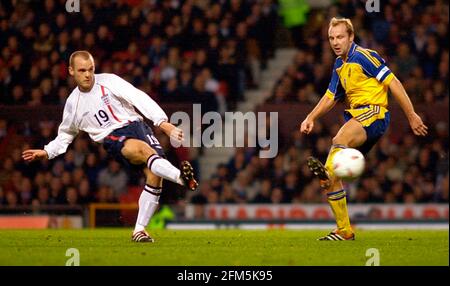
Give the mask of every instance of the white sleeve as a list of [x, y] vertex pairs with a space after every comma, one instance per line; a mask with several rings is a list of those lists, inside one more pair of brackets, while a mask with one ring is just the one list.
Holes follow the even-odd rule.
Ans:
[[152, 121], [155, 126], [159, 126], [163, 122], [169, 120], [166, 114], [158, 104], [148, 95], [142, 91], [134, 87], [134, 86], [117, 75], [111, 74], [111, 78], [110, 83], [114, 90], [114, 94], [124, 99], [129, 103], [136, 107], [144, 116]]
[[66, 152], [68, 147], [78, 133], [80, 131], [74, 126], [73, 122], [74, 112], [72, 104], [67, 100], [64, 110], [63, 115], [63, 119], [59, 127], [57, 137], [46, 145], [45, 144], [44, 149], [48, 154], [48, 159], [52, 159]]

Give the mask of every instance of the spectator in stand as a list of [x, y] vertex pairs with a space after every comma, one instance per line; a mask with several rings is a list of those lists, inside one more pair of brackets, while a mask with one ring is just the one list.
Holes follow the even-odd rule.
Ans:
[[118, 198], [122, 194], [127, 192], [128, 176], [124, 170], [120, 168], [120, 164], [114, 160], [110, 160], [107, 168], [105, 168], [98, 173], [97, 185], [102, 186], [107, 186], [111, 188], [114, 197]]

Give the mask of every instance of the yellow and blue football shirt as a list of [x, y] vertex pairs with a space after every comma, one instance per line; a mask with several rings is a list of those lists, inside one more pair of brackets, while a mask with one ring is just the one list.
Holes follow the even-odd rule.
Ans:
[[331, 99], [337, 101], [346, 100], [351, 108], [346, 110], [352, 117], [359, 121], [364, 126], [370, 126], [376, 119], [384, 119], [387, 111], [388, 101], [388, 87], [394, 76], [394, 75], [386, 65], [385, 62], [375, 51], [363, 48], [352, 42], [346, 61], [339, 57], [336, 59], [331, 78], [326, 94]]

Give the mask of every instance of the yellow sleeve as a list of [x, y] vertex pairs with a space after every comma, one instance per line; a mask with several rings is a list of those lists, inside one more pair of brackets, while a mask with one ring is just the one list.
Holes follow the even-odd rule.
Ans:
[[388, 86], [393, 79], [394, 79], [395, 75], [392, 73], [391, 73], [383, 80], [382, 84], [383, 82], [383, 85]]
[[333, 94], [328, 88], [325, 94], [328, 98], [334, 101], [335, 99], [335, 94]]

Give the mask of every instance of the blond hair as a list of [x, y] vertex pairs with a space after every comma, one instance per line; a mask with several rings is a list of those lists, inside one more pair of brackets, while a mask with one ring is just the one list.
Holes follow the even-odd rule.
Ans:
[[74, 61], [76, 57], [81, 57], [85, 60], [89, 59], [90, 57], [93, 61], [93, 56], [87, 51], [83, 50], [79, 50], [72, 53], [69, 59], [69, 66], [73, 68], [74, 66]]
[[329, 28], [334, 27], [340, 24], [345, 24], [347, 32], [348, 32], [349, 36], [351, 36], [354, 34], [354, 30], [353, 25], [350, 19], [346, 18], [338, 18], [334, 17], [330, 20], [329, 27]]

